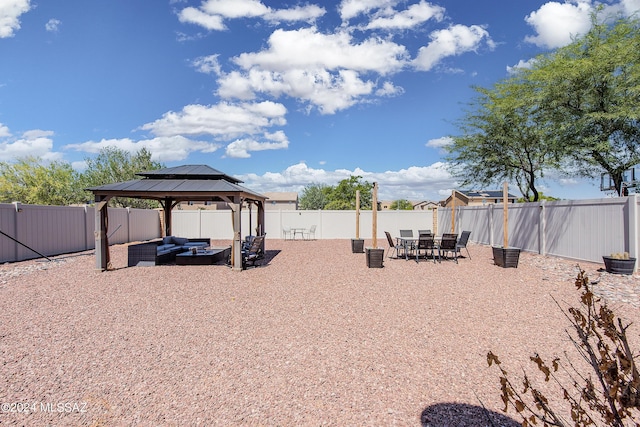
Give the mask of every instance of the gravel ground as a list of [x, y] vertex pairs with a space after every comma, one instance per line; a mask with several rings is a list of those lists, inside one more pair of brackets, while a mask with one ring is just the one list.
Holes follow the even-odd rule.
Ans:
[[[266, 265], [238, 273], [225, 266], [186, 266], [126, 267], [126, 244], [111, 247], [113, 271], [96, 272], [93, 252], [57, 257], [54, 262], [28, 261], [0, 266], [0, 425], [103, 426], [131, 425], [152, 426], [218, 425], [455, 426], [516, 426], [514, 412], [502, 413], [497, 369], [487, 367], [486, 355], [489, 350], [500, 356], [505, 368], [516, 375], [524, 369], [542, 383], [528, 357], [537, 352], [546, 360], [567, 353], [579, 367], [581, 363], [565, 333], [568, 324], [559, 306], [576, 305], [580, 294], [574, 289], [577, 262], [523, 253], [517, 270], [495, 267], [489, 247], [470, 244], [471, 258], [436, 263], [388, 259], [382, 269], [367, 269], [364, 254], [352, 254], [349, 240], [293, 241], [269, 240]], [[621, 317], [636, 324], [630, 330], [632, 342], [638, 348], [640, 276], [615, 276], [600, 272], [601, 264], [579, 263], [595, 283], [596, 293], [606, 299]], [[538, 384], [543, 391], [552, 386]]]

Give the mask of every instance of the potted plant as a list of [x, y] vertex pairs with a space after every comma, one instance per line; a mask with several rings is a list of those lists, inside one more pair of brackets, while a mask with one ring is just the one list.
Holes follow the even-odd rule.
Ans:
[[372, 238], [373, 248], [366, 248], [366, 263], [368, 268], [382, 268], [383, 266], [385, 248], [377, 248], [377, 191], [378, 185], [374, 181], [373, 186], [372, 209]]
[[609, 256], [603, 256], [603, 260], [605, 265], [605, 269], [608, 273], [619, 274], [625, 274], [629, 275], [633, 274], [634, 268], [635, 268], [636, 258], [630, 257], [628, 252], [624, 252], [622, 253], [613, 253]]
[[494, 261], [495, 265], [505, 268], [517, 268], [519, 260], [520, 248], [512, 247], [508, 246], [508, 185], [506, 181], [503, 185], [503, 195], [504, 215], [503, 226], [504, 242], [503, 246], [492, 246]]
[[364, 239], [359, 237], [359, 228], [360, 206], [360, 194], [359, 190], [356, 190], [356, 238], [352, 239], [351, 238], [352, 253], [364, 253]]

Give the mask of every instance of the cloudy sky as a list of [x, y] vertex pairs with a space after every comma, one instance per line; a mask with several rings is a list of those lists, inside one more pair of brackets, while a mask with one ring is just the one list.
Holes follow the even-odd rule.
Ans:
[[[0, 161], [11, 161], [26, 155], [69, 162], [82, 171], [84, 160], [110, 145], [134, 152], [145, 146], [165, 165], [206, 164], [241, 179], [255, 191], [298, 191], [312, 183], [334, 185], [353, 174], [379, 183], [380, 199], [440, 200], [459, 186], [443, 167], [442, 150], [473, 94], [472, 85], [488, 87], [537, 54], [568, 44], [572, 36], [585, 33], [590, 26], [590, 13], [599, 3], [588, 1], [481, 0], [466, 2], [454, 1], [346, 0], [331, 2], [289, 2], [250, 0], [164, 0], [152, 1], [110, 0], [68, 0], [60, 1], [0, 0]], [[550, 179], [544, 182], [544, 194], [570, 199], [605, 197], [595, 182]], [[612, 0], [603, 3], [609, 11], [630, 14], [640, 9], [640, 0]]]

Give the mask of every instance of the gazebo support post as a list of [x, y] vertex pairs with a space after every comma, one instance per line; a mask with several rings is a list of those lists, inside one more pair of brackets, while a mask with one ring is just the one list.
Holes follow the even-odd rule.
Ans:
[[108, 269], [109, 259], [109, 249], [107, 237], [107, 229], [108, 217], [107, 206], [110, 196], [95, 196], [95, 227], [94, 231], [95, 241], [96, 270], [105, 271]]
[[234, 227], [233, 242], [232, 249], [233, 247], [233, 267], [232, 267], [234, 271], [242, 271], [242, 267], [243, 263], [241, 249], [242, 251], [241, 223], [241, 210], [242, 200], [234, 200], [233, 207], [233, 211], [234, 219], [233, 223]]
[[165, 236], [171, 236], [171, 213], [173, 208], [175, 204], [174, 199], [170, 198], [166, 198], [160, 201], [160, 205], [161, 204], [163, 208], [164, 218], [164, 223], [165, 227], [164, 228]]

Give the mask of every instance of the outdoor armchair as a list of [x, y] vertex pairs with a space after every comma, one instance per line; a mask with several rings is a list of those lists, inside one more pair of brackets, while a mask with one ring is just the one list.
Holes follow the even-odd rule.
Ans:
[[260, 235], [262, 236], [257, 236], [252, 239], [251, 244], [247, 248], [242, 250], [242, 261], [243, 269], [247, 268], [250, 263], [254, 267], [256, 266], [256, 262], [264, 258], [264, 241], [265, 235]]

